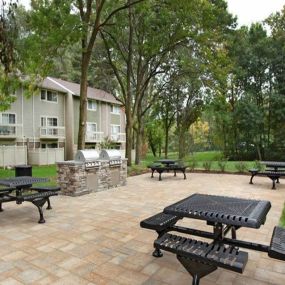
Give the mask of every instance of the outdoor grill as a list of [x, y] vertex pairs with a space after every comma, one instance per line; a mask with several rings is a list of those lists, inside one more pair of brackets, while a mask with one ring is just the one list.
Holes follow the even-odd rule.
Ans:
[[84, 163], [86, 169], [99, 168], [101, 164], [101, 163], [99, 160], [99, 154], [97, 150], [94, 150], [89, 149], [85, 150], [78, 150], [75, 156], [75, 161], [78, 161]]
[[102, 149], [100, 153], [100, 160], [108, 160], [110, 166], [120, 166], [122, 164], [122, 160], [120, 151], [115, 149]]

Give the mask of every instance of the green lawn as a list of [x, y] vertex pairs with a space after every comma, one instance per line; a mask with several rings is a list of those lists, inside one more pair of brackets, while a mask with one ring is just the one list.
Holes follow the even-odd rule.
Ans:
[[[40, 183], [36, 185], [48, 185], [52, 186], [56, 185], [56, 175], [57, 177], [56, 170], [56, 166], [54, 165], [51, 165], [47, 166], [33, 166], [32, 171], [33, 176], [36, 177], [44, 177], [49, 178], [50, 182], [46, 183]], [[14, 177], [15, 175], [15, 171], [13, 168], [12, 170], [6, 169], [0, 169], [0, 178], [5, 178]]]
[[[187, 156], [184, 160], [185, 164], [191, 166], [195, 160], [195, 169], [200, 170], [205, 170], [204, 163], [208, 161], [211, 165], [211, 170], [216, 171], [220, 171], [219, 162], [221, 155], [221, 153], [217, 151], [210, 151], [206, 152], [197, 152], [192, 155]], [[131, 166], [130, 171], [136, 172], [142, 169], [156, 160], [164, 157], [155, 157], [150, 153], [148, 153], [145, 159], [143, 159], [140, 166]], [[240, 162], [234, 161], [227, 161], [225, 169], [226, 172], [240, 172], [236, 166]], [[250, 168], [254, 168], [256, 163], [253, 161], [243, 161], [242, 163], [244, 166], [244, 173]], [[177, 159], [178, 156], [177, 153], [170, 153], [168, 158]]]

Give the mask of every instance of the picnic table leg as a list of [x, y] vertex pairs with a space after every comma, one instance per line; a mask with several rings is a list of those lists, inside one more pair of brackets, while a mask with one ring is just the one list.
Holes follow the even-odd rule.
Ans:
[[256, 175], [254, 174], [252, 174], [249, 184], [253, 184], [253, 180], [252, 182], [254, 176]]
[[176, 170], [174, 170], [174, 176], [176, 176]]
[[163, 180], [162, 179], [161, 176], [161, 172], [159, 172], [159, 181]]
[[276, 190], [275, 181], [274, 177], [273, 179], [272, 177], [272, 181], [273, 185], [272, 183], [272, 189], [275, 190]]
[[217, 269], [217, 267], [213, 265], [200, 263], [192, 260], [188, 258], [177, 255], [177, 258], [179, 261], [184, 267], [191, 275], [193, 278], [192, 285], [199, 285], [200, 279], [205, 276], [211, 273]]
[[185, 171], [186, 170], [182, 171], [184, 176], [184, 181], [186, 179], [186, 175]]
[[45, 218], [44, 220], [43, 212], [42, 208], [46, 201], [46, 199], [39, 199], [41, 200], [37, 200], [31, 201], [38, 209], [40, 215], [40, 219], [39, 219], [38, 223], [45, 223]]
[[3, 212], [4, 211], [2, 207], [2, 203], [0, 203], [0, 212]]
[[151, 178], [155, 177], [153, 176], [155, 175], [153, 175], [155, 170], [152, 170]]
[[52, 209], [49, 197], [47, 197], [47, 203], [48, 205], [46, 209], [48, 210]]

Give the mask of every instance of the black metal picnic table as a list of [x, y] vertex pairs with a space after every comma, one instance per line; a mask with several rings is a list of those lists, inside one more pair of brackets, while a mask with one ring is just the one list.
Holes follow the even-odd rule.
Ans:
[[[198, 285], [201, 278], [214, 271], [219, 267], [237, 272], [242, 273], [246, 265], [248, 258], [248, 253], [244, 251], [240, 251], [239, 247], [268, 253], [269, 257], [285, 260], [285, 230], [275, 226], [270, 245], [266, 245], [237, 239], [236, 232], [239, 228], [244, 227], [257, 229], [265, 223], [267, 214], [272, 206], [269, 201], [247, 199], [231, 197], [200, 194], [196, 193], [165, 208], [163, 212], [155, 215], [141, 222], [143, 228], [153, 229], [157, 231], [158, 237], [154, 244], [155, 250], [152, 255], [158, 258], [162, 256], [161, 250], [169, 251], [176, 254], [179, 261], [193, 277], [193, 285]], [[213, 226], [213, 231], [207, 231], [176, 225], [176, 221], [183, 218], [192, 218], [206, 221], [208, 225]], [[192, 238], [168, 233], [170, 232], [176, 232], [205, 238], [211, 240], [210, 242], [199, 241]], [[231, 238], [225, 236], [231, 231]]]
[[174, 164], [178, 162], [180, 160], [174, 159], [159, 159], [161, 160], [156, 160], [155, 163], [160, 163], [166, 165], [166, 167], [170, 167], [169, 166]]
[[[4, 188], [0, 189], [0, 212], [3, 212], [2, 203], [14, 201], [18, 204], [22, 204], [22, 202], [27, 201], [31, 202], [37, 207], [39, 211], [40, 217], [39, 223], [44, 223], [45, 221], [43, 215], [42, 207], [47, 201], [48, 205], [47, 209], [51, 209], [49, 197], [52, 196], [58, 195], [57, 192], [60, 188], [56, 187], [46, 188], [48, 187], [38, 188], [33, 188], [32, 185], [38, 183], [48, 182], [50, 180], [47, 178], [42, 178], [27, 176], [21, 176], [19, 177], [13, 177], [5, 179], [0, 179], [0, 185], [8, 187], [9, 188]], [[35, 190], [38, 193], [30, 193]]]

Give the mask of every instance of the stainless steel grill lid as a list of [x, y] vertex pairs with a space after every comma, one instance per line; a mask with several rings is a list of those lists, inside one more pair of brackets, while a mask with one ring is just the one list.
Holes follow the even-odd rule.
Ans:
[[103, 160], [116, 160], [120, 161], [121, 159], [121, 154], [119, 150], [113, 149], [103, 149], [102, 151], [101, 149], [100, 155], [100, 159]]
[[83, 163], [95, 161], [99, 159], [99, 152], [96, 150], [86, 149], [88, 150], [78, 150], [75, 156], [75, 160], [78, 161], [85, 162]]

